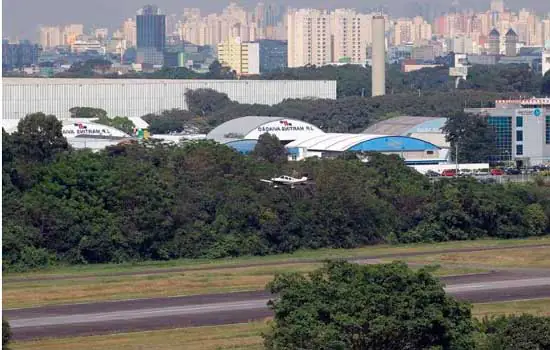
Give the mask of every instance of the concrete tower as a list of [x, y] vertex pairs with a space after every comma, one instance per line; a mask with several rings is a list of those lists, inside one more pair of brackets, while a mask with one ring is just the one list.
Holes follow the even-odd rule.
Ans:
[[518, 37], [514, 30], [511, 27], [506, 34], [505, 37], [505, 52], [506, 56], [516, 56], [517, 54], [517, 47]]
[[499, 55], [500, 53], [500, 34], [495, 28], [489, 33], [488, 40], [488, 54], [491, 55]]
[[385, 47], [385, 18], [382, 16], [374, 16], [372, 22], [372, 96], [378, 96], [385, 95], [385, 54], [386, 56]]

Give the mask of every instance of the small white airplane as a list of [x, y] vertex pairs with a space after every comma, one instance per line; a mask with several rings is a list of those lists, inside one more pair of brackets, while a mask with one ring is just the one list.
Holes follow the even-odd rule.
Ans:
[[260, 181], [272, 184], [274, 184], [274, 187], [278, 187], [278, 185], [289, 185], [293, 188], [295, 184], [301, 184], [307, 182], [309, 177], [295, 178], [288, 176], [284, 175], [282, 176], [269, 179], [271, 180], [261, 179]]

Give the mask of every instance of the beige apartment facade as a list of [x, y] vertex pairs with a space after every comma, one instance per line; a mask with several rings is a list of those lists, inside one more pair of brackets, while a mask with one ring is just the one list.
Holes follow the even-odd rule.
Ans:
[[225, 40], [217, 45], [218, 55], [218, 61], [224, 66], [229, 67], [236, 72], [237, 75], [255, 75], [260, 73], [259, 54], [259, 43], [249, 42], [242, 42], [240, 38], [237, 38]]
[[332, 62], [331, 18], [329, 12], [313, 9], [301, 9], [299, 10], [289, 10], [288, 15], [288, 32], [288, 67], [298, 67], [310, 65], [322, 66]]

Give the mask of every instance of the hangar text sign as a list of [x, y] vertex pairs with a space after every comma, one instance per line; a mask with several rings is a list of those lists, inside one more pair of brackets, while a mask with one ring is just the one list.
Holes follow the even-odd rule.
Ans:
[[299, 121], [291, 120], [278, 120], [280, 121], [271, 122], [258, 127], [247, 135], [246, 138], [253, 139], [258, 139], [261, 134], [268, 133], [275, 135], [281, 140], [291, 141], [308, 136], [324, 134], [324, 132], [318, 128], [310, 124]]
[[90, 123], [76, 123], [68, 125], [64, 125], [62, 129], [62, 134], [67, 138], [82, 136], [118, 136], [116, 137], [126, 136], [124, 132], [103, 125]]

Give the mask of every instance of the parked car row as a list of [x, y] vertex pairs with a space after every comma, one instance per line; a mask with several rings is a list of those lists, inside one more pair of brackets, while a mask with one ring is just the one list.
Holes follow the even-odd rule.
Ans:
[[[512, 170], [509, 171], [498, 168], [491, 169], [481, 169], [477, 170], [465, 169], [459, 169], [458, 176], [486, 176], [493, 175], [491, 176], [511, 175], [515, 174]], [[440, 173], [430, 170], [425, 173], [426, 176], [431, 177], [453, 177], [457, 176], [457, 169], [445, 169]]]

